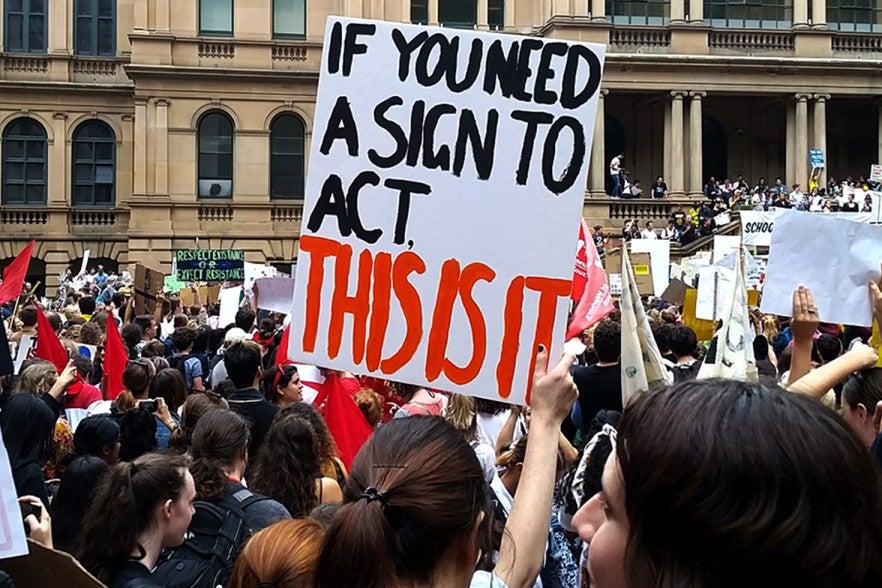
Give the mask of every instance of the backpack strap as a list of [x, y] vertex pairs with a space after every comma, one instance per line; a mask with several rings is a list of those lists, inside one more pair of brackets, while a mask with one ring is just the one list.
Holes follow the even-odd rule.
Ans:
[[218, 504], [223, 507], [232, 510], [241, 516], [243, 520], [247, 520], [243, 511], [253, 504], [264, 500], [268, 500], [268, 496], [256, 495], [243, 486], [231, 484], [230, 489], [224, 497]]

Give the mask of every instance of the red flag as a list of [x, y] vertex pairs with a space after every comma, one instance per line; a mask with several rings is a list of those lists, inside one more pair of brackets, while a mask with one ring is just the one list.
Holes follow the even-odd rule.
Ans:
[[286, 365], [291, 363], [288, 357], [288, 350], [290, 334], [290, 324], [285, 327], [278, 347], [276, 351], [275, 361], [275, 365], [278, 366]]
[[576, 258], [573, 283], [572, 298], [578, 302], [566, 335], [568, 340], [579, 336], [585, 329], [589, 328], [611, 313], [614, 309], [611, 298], [610, 290], [605, 273], [589, 230], [583, 218], [579, 235], [579, 247]]
[[340, 458], [348, 470], [355, 456], [373, 431], [353, 399], [343, 386], [339, 377], [333, 371], [327, 371], [323, 382], [316, 382], [304, 381], [303, 383], [317, 390], [318, 394], [313, 404], [323, 413], [328, 428], [338, 447]]
[[45, 316], [41, 307], [36, 304], [37, 318], [37, 339], [35, 352], [35, 356], [46, 360], [52, 363], [56, 368], [59, 374], [64, 370], [67, 365], [69, 359], [67, 351], [61, 343], [48, 320]]
[[7, 267], [3, 270], [3, 280], [0, 284], [0, 305], [3, 305], [19, 296], [22, 290], [35, 241], [31, 241]]
[[124, 389], [122, 374], [128, 364], [128, 354], [114, 320], [111, 316], [108, 320], [105, 341], [105, 349], [103, 366], [102, 389], [102, 395], [108, 400], [115, 400]]

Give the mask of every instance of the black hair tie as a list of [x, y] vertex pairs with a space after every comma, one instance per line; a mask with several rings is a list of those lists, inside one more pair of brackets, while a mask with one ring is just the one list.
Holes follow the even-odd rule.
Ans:
[[388, 502], [388, 499], [385, 494], [373, 487], [368, 487], [362, 493], [361, 497], [367, 499], [368, 503], [378, 501], [384, 506], [386, 506]]

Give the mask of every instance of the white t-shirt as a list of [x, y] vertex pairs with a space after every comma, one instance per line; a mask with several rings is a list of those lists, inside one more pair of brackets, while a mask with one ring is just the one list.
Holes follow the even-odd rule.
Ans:
[[620, 169], [620, 158], [617, 156], [610, 161], [609, 170], [611, 175], [617, 175]]
[[497, 576], [494, 573], [485, 571], [478, 571], [474, 573], [470, 584], [470, 588], [508, 588], [506, 584]]
[[656, 232], [652, 229], [647, 228], [642, 231], [641, 232], [641, 237], [644, 239], [648, 239], [653, 240], [658, 238], [658, 236]]
[[509, 417], [510, 410], [507, 409], [497, 414], [477, 413], [477, 434], [479, 442], [486, 443], [495, 449], [497, 440], [502, 428]]

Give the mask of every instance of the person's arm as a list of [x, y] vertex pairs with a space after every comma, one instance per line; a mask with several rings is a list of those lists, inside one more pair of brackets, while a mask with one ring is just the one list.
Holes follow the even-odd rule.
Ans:
[[506, 421], [503, 425], [497, 438], [496, 447], [496, 453], [497, 457], [508, 450], [513, 441], [514, 433], [518, 418], [520, 414], [520, 407], [512, 405], [509, 415]]
[[321, 504], [336, 503], [340, 503], [343, 499], [341, 489], [337, 481], [331, 478], [324, 477], [319, 479], [319, 482], [321, 486]]
[[156, 301], [154, 309], [154, 319], [158, 326], [161, 324], [164, 318], [162, 313], [163, 309], [163, 303], [165, 300], [165, 295], [161, 292], [156, 293]]
[[194, 300], [194, 305], [198, 306], [202, 306], [201, 298], [201, 294], [199, 288], [197, 284], [194, 283], [190, 285], [190, 289], [193, 294]]
[[578, 396], [576, 387], [569, 372], [575, 356], [565, 354], [558, 364], [546, 372], [547, 356], [545, 349], [540, 347], [535, 359], [532, 392], [532, 418], [521, 479], [503, 535], [495, 573], [509, 587], [531, 586], [541, 570], [547, 540], [555, 480], [560, 427]]
[[73, 361], [69, 361], [67, 365], [58, 377], [48, 393], [52, 397], [58, 401], [67, 389], [76, 380], [76, 368], [74, 365]]
[[127, 299], [123, 320], [123, 323], [127, 325], [131, 323], [134, 313], [134, 294]]
[[788, 387], [810, 372], [811, 366], [811, 354], [814, 334], [819, 324], [818, 310], [812, 293], [805, 286], [800, 286], [793, 292], [792, 307], [792, 319], [790, 325], [793, 336], [792, 356], [790, 373], [787, 384]]
[[154, 414], [170, 432], [173, 432], [179, 425], [174, 421], [168, 408], [163, 398], [159, 397], [156, 398], [157, 408]]
[[[559, 445], [562, 456], [566, 466], [569, 467], [579, 459], [579, 453], [562, 432], [560, 432], [559, 439]], [[579, 403], [574, 402], [574, 406]]]
[[875, 350], [860, 342], [856, 342], [849, 351], [832, 361], [811, 371], [787, 387], [788, 390], [813, 397], [819, 399], [837, 384], [843, 381], [854, 372], [871, 367], [878, 361], [878, 356]]

